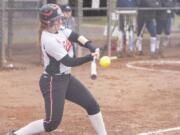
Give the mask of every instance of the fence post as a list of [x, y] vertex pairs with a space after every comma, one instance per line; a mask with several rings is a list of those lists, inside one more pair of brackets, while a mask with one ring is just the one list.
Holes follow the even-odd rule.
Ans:
[[[82, 21], [83, 13], [83, 0], [77, 0], [77, 8], [76, 12], [77, 18], [77, 30], [79, 34], [81, 30], [80, 28], [80, 25]], [[82, 56], [82, 49], [79, 45], [78, 48], [78, 56]]]
[[111, 15], [112, 11], [112, 1], [111, 0], [107, 0], [107, 8], [108, 6], [107, 11], [107, 18], [108, 22], [107, 29], [107, 43], [108, 47], [107, 45], [108, 49], [108, 56], [111, 56], [111, 35], [112, 37], [111, 32], [112, 17]]
[[[7, 51], [7, 57], [10, 58], [11, 54], [11, 49], [13, 41], [13, 11], [12, 10], [8, 10], [8, 29], [7, 27], [8, 31], [8, 39], [7, 48], [6, 53]], [[8, 0], [8, 7], [9, 9], [14, 7], [14, 0]]]
[[4, 12], [5, 14], [4, 10], [5, 12], [5, 7], [4, 0], [1, 0], [0, 3], [1, 8], [0, 6], [1, 9], [0, 14], [0, 67], [1, 69], [4, 65], [5, 54], [4, 49], [3, 35], [4, 33], [3, 34], [4, 29], [3, 31], [4, 27], [2, 26], [4, 26], [3, 22], [4, 24]]

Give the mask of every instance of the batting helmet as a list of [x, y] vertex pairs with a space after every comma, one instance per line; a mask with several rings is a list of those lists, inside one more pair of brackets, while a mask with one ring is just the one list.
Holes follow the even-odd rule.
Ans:
[[59, 19], [59, 18], [63, 18], [63, 14], [62, 11], [58, 5], [54, 4], [48, 4], [44, 5], [41, 7], [39, 17], [40, 15], [40, 22], [43, 24], [47, 25], [52, 22]]

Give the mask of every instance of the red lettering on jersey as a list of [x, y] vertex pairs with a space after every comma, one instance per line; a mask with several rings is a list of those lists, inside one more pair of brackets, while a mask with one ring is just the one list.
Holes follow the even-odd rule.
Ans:
[[64, 43], [64, 47], [68, 53], [72, 46], [72, 43], [68, 40], [67, 40], [65, 41], [64, 41], [63, 45]]
[[62, 44], [63, 42], [63, 45], [66, 51], [69, 52], [70, 48], [71, 50], [72, 44], [69, 40], [64, 40], [66, 41], [61, 42], [57, 39], [56, 39], [59, 44]]

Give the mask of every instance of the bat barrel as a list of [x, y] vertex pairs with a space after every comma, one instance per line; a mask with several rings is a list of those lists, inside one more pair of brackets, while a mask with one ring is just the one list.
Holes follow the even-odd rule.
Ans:
[[91, 79], [94, 80], [97, 78], [97, 73], [96, 66], [96, 62], [95, 57], [91, 63]]

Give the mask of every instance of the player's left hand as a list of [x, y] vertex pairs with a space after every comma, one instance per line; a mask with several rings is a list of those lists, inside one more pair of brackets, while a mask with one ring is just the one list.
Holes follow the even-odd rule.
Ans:
[[99, 59], [100, 55], [100, 49], [98, 48], [96, 48], [95, 52], [91, 53], [92, 56], [96, 58], [94, 59]]

